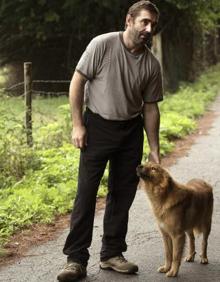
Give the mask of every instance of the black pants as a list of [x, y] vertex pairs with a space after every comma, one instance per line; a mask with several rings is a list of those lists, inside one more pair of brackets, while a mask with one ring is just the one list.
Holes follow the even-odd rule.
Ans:
[[138, 178], [136, 175], [136, 167], [141, 162], [143, 146], [143, 123], [141, 115], [135, 118], [127, 121], [113, 121], [105, 119], [87, 109], [84, 115], [84, 120], [88, 136], [88, 145], [85, 150], [81, 150], [78, 180], [78, 188], [71, 219], [70, 232], [67, 238], [63, 251], [67, 255], [69, 260], [73, 260], [81, 263], [86, 266], [89, 258], [89, 254], [88, 249], [91, 244], [97, 191], [107, 163], [109, 161], [108, 195], [107, 196], [105, 213], [104, 218], [104, 232], [102, 240], [101, 260], [105, 260], [109, 258], [120, 254], [128, 249], [125, 240], [127, 230], [129, 209], [135, 196], [138, 182]]

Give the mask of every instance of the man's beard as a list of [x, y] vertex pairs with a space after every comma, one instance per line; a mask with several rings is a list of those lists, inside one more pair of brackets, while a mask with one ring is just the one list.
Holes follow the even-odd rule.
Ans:
[[147, 33], [139, 34], [139, 36], [143, 41], [143, 43], [144, 41], [146, 45], [146, 41], [147, 43], [150, 39], [151, 41], [152, 35], [152, 34], [148, 32]]
[[149, 45], [149, 42], [153, 41], [152, 40], [152, 33], [146, 32], [148, 33], [141, 33], [135, 30], [134, 29], [132, 33], [133, 41], [136, 45]]

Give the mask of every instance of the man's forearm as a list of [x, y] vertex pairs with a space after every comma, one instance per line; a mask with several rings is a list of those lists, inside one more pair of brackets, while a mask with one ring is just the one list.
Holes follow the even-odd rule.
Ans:
[[160, 114], [159, 109], [157, 103], [145, 103], [143, 109], [144, 122], [144, 126], [146, 133], [150, 149], [150, 152], [154, 154], [159, 158], [160, 151], [159, 138], [160, 117]]
[[86, 80], [86, 78], [82, 75], [76, 71], [73, 76], [72, 81], [71, 79], [69, 98], [71, 107], [72, 119], [73, 126], [72, 135], [72, 141], [75, 147], [78, 148], [83, 149], [87, 144], [87, 138], [86, 129], [83, 123], [82, 113], [83, 109], [84, 93], [84, 87]]
[[83, 125], [82, 113], [84, 98], [84, 86], [86, 81], [84, 77], [80, 74], [77, 72], [75, 72], [72, 79], [70, 84], [69, 95], [70, 107], [71, 105], [72, 122], [74, 127], [81, 126]]

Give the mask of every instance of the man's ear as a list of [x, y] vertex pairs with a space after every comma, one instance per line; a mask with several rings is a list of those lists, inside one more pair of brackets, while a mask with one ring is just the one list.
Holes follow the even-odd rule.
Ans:
[[132, 22], [133, 24], [133, 18], [129, 13], [126, 17], [126, 25], [127, 27], [131, 25]]

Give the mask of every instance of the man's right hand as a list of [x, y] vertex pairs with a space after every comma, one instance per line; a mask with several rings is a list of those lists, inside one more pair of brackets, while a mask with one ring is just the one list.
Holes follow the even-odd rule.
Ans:
[[72, 132], [72, 141], [73, 145], [77, 148], [82, 149], [86, 146], [87, 146], [87, 135], [85, 126], [81, 125], [83, 126], [77, 126], [73, 127]]
[[161, 160], [160, 161], [160, 156], [158, 152], [150, 152], [148, 156], [148, 161], [153, 162], [159, 164], [160, 164]]

